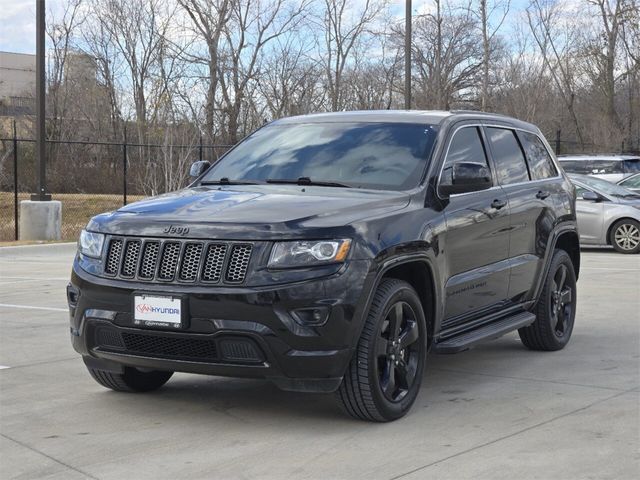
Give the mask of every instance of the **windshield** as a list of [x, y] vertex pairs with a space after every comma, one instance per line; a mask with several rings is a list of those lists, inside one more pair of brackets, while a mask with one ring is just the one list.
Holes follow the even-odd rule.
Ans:
[[405, 190], [417, 186], [420, 180], [435, 140], [437, 128], [432, 125], [393, 123], [309, 123], [297, 124], [270, 125], [262, 128], [245, 139], [213, 166], [202, 179], [204, 183], [224, 179], [230, 182], [296, 180], [304, 177], [312, 182], [342, 184], [354, 187], [395, 190]]
[[623, 187], [598, 178], [587, 176], [571, 176], [570, 178], [580, 182], [598, 192], [606, 195], [623, 198], [626, 197], [634, 197], [638, 195]]
[[631, 177], [624, 180], [619, 184], [625, 188], [629, 188], [640, 189], [640, 174], [636, 174]]

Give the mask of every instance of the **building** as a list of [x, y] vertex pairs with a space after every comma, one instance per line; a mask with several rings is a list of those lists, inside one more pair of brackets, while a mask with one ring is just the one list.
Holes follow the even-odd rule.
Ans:
[[35, 107], [36, 73], [36, 56], [31, 54], [4, 52], [0, 52], [0, 116], [7, 116], [30, 115], [34, 113]]

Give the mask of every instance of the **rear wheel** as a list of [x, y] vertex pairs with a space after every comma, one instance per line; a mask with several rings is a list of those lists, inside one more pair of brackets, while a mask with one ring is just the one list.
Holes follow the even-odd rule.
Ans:
[[549, 351], [560, 350], [569, 342], [574, 324], [576, 309], [576, 279], [573, 264], [567, 252], [563, 250], [555, 250], [540, 297], [535, 307], [536, 320], [529, 326], [519, 329], [519, 335], [524, 345], [531, 349]]
[[426, 354], [426, 321], [420, 300], [414, 289], [406, 282], [395, 279], [383, 279], [374, 296], [357, 349], [337, 393], [339, 399], [347, 412], [353, 417], [364, 420], [384, 422], [394, 420], [406, 414], [417, 397], [422, 379]]
[[147, 392], [159, 389], [168, 381], [174, 372], [158, 371], [142, 371], [132, 367], [124, 367], [124, 373], [114, 373], [109, 371], [96, 369], [87, 366], [89, 372], [96, 382], [105, 387], [116, 391], [125, 392]]
[[614, 249], [620, 253], [633, 254], [640, 252], [640, 223], [632, 219], [622, 219], [614, 224], [610, 234], [610, 242]]

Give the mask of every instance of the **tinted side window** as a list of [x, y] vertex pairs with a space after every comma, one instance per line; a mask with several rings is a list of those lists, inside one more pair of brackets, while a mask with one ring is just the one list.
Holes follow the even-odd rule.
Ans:
[[620, 173], [624, 173], [624, 167], [622, 161], [593, 160], [587, 161], [588, 167], [587, 173], [592, 174], [605, 174]]
[[519, 132], [519, 133], [529, 166], [529, 170], [533, 179], [536, 180], [550, 178], [557, 176], [557, 172], [554, 166], [546, 148], [538, 136], [528, 132]]
[[489, 168], [483, 144], [477, 127], [464, 127], [456, 132], [450, 144], [442, 173], [442, 181], [449, 184], [451, 183], [452, 166], [456, 163], [463, 162], [479, 163]]
[[530, 180], [524, 155], [513, 130], [501, 128], [489, 127], [487, 130], [492, 152], [496, 165], [496, 170], [501, 184], [506, 185]]
[[588, 161], [584, 160], [561, 160], [560, 163], [565, 172], [569, 173], [590, 174], [591, 170]]
[[627, 173], [633, 173], [640, 172], [640, 159], [636, 159], [632, 160], [628, 160], [624, 161], [624, 172]]
[[445, 168], [459, 162], [470, 162], [483, 164], [488, 167], [487, 159], [485, 153], [481, 138], [477, 127], [465, 127], [456, 132], [450, 144], [445, 163]]

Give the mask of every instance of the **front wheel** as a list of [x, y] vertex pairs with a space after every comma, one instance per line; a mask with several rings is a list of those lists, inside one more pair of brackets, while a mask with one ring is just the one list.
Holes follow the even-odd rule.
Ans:
[[355, 353], [337, 393], [339, 399], [346, 411], [353, 417], [364, 420], [384, 422], [394, 420], [405, 415], [414, 402], [418, 394], [423, 374], [427, 347], [426, 320], [419, 297], [410, 284], [401, 280], [388, 278], [383, 280], [376, 291]]
[[574, 324], [576, 309], [576, 278], [572, 260], [564, 250], [555, 250], [545, 281], [541, 295], [534, 309], [537, 318], [531, 325], [518, 330], [521, 340], [525, 346], [532, 350], [555, 351], [565, 347], [571, 336]]
[[640, 223], [632, 219], [622, 219], [615, 224], [611, 230], [610, 237], [610, 242], [614, 249], [620, 253], [633, 254], [640, 252]]

